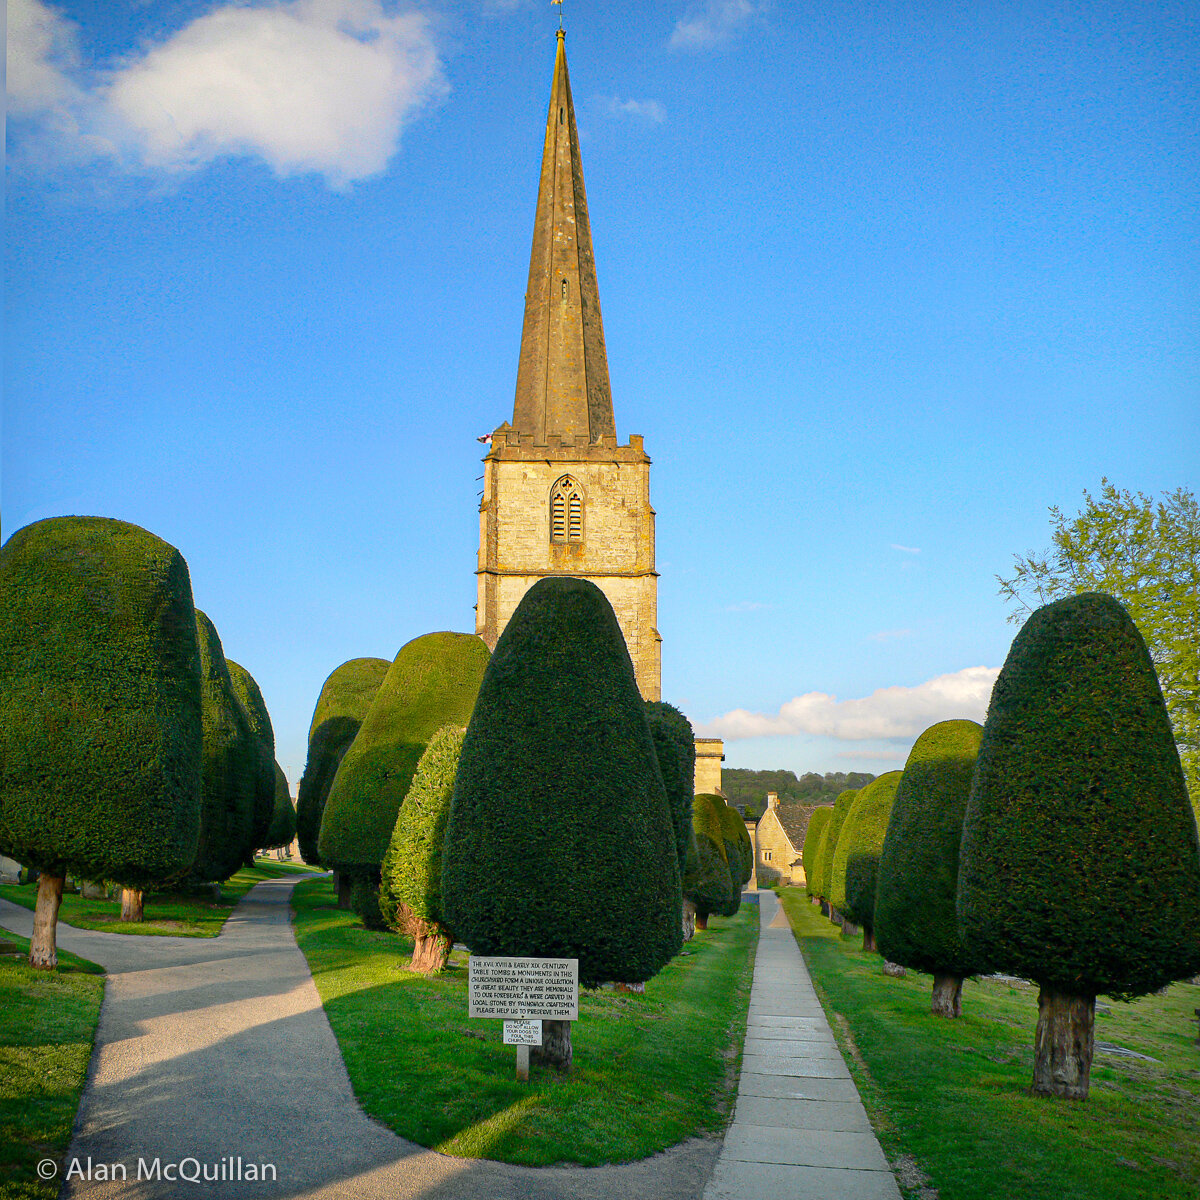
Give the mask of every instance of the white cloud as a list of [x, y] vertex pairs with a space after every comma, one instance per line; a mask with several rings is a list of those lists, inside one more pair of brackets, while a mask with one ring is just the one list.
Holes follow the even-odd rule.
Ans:
[[764, 5], [750, 0], [705, 0], [702, 4], [694, 5], [688, 14], [677, 22], [669, 41], [669, 48], [680, 50], [703, 50], [727, 41], [756, 15], [763, 11]]
[[[105, 82], [84, 84], [77, 67], [58, 69], [70, 26], [38, 0], [16, 0], [17, 7], [36, 14], [20, 52], [28, 111], [72, 105], [80, 141], [105, 137], [110, 153], [139, 168], [173, 172], [197, 167], [226, 156], [259, 156], [280, 176], [311, 172], [322, 174], [334, 188], [380, 173], [396, 150], [403, 127], [426, 105], [448, 91], [428, 17], [418, 11], [397, 11], [391, 0], [287, 0], [281, 3], [223, 4], [109, 73]], [[66, 134], [64, 121], [51, 122], [60, 139]]]
[[859, 761], [897, 762], [903, 763], [907, 761], [908, 753], [897, 751], [850, 751], [838, 750], [838, 758]]
[[623, 100], [617, 97], [607, 97], [602, 100], [606, 114], [611, 117], [637, 120], [652, 124], [660, 124], [664, 122], [667, 114], [665, 106], [659, 101], [654, 99], [642, 100], [631, 99]]
[[920, 549], [892, 543], [890, 548], [904, 553], [916, 555], [921, 553]]
[[76, 28], [71, 22], [38, 0], [7, 0], [7, 19], [6, 93], [9, 116], [55, 110], [77, 99], [78, 89], [67, 73], [78, 66]]
[[946, 719], [972, 719], [983, 722], [998, 669], [980, 666], [943, 675], [913, 687], [896, 686], [877, 690], [868, 697], [843, 701], [825, 693], [811, 692], [786, 702], [775, 716], [737, 709], [697, 728], [700, 735], [733, 740], [752, 737], [810, 734], [844, 740], [893, 739], [915, 738], [932, 724]]

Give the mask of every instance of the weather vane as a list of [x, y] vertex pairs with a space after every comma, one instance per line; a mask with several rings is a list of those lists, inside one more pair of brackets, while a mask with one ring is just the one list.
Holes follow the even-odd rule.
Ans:
[[559, 6], [559, 29], [563, 29], [563, 0], [551, 0], [551, 4]]

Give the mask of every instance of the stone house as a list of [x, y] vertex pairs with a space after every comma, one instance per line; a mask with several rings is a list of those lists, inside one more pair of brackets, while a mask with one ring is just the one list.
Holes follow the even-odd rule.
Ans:
[[802, 849], [810, 818], [817, 806], [792, 803], [781, 805], [777, 793], [767, 792], [766, 809], [757, 822], [754, 841], [757, 879], [760, 885], [768, 886], [777, 881], [788, 884], [804, 886], [806, 879], [801, 859]]

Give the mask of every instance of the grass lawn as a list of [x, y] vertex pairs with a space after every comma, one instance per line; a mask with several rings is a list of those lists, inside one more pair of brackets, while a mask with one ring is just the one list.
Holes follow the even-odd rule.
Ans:
[[406, 972], [412, 942], [395, 934], [367, 932], [352, 914], [337, 909], [329, 879], [301, 883], [293, 894], [298, 944], [305, 953], [358, 1099], [365, 1111], [407, 1139], [450, 1155], [480, 1157], [529, 1166], [570, 1163], [589, 1166], [640, 1159], [691, 1136], [720, 1133], [727, 1124], [737, 1086], [758, 930], [758, 906], [745, 905], [735, 919], [714, 918], [646, 988], [645, 996], [585, 991], [580, 996], [580, 1019], [572, 1028], [574, 1067], [567, 1077], [535, 1068], [527, 1085], [515, 1081], [515, 1047], [503, 1046], [501, 1021], [467, 1019], [467, 955], [456, 950], [448, 971], [430, 980]]
[[882, 975], [880, 956], [861, 952], [861, 937], [847, 939], [808, 902], [802, 889], [784, 889], [782, 899], [817, 990], [889, 1160], [915, 1159], [910, 1195], [928, 1196], [916, 1186], [922, 1171], [941, 1200], [1159, 1200], [1194, 1200], [1200, 1193], [1200, 1048], [1195, 1044], [1200, 988], [1184, 983], [1128, 1004], [1102, 999], [1096, 1022], [1096, 1040], [1143, 1054], [1155, 1062], [1096, 1050], [1089, 1098], [1081, 1103], [1029, 1097], [1038, 988], [990, 980], [968, 981], [962, 996], [963, 1018], [950, 1021], [929, 1015], [930, 977], [912, 972], [903, 980]]
[[[259, 857], [253, 867], [243, 868], [221, 886], [220, 900], [163, 893], [148, 893], [144, 900], [144, 922], [128, 923], [120, 921], [120, 900], [86, 900], [79, 894], [64, 894], [58, 916], [60, 921], [78, 928], [117, 933], [166, 936], [213, 937], [218, 935], [233, 908], [251, 887], [264, 880], [297, 873], [310, 873], [314, 868]], [[30, 910], [35, 909], [37, 884], [0, 885], [0, 896]]]
[[0, 928], [0, 1059], [0, 1196], [5, 1200], [55, 1200], [61, 1180], [43, 1181], [37, 1177], [36, 1164], [46, 1158], [61, 1164], [67, 1149], [92, 1050], [104, 987], [103, 968], [60, 950], [57, 970], [36, 972], [27, 966], [28, 941]]

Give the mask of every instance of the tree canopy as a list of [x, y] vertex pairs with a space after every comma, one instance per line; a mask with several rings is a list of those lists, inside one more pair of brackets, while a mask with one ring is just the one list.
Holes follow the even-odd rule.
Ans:
[[1016, 556], [1012, 577], [997, 576], [1001, 595], [1016, 606], [1010, 620], [1021, 621], [1039, 605], [1082, 592], [1104, 592], [1120, 600], [1144, 639], [1156, 668], [1180, 755], [1195, 816], [1200, 821], [1200, 505], [1193, 493], [1181, 487], [1157, 500], [1150, 495], [1121, 490], [1104, 478], [1098, 498], [1085, 491], [1083, 509], [1070, 519], [1056, 506], [1050, 508], [1053, 547], [1045, 552]]
[[444, 724], [467, 725], [489, 658], [487, 647], [479, 636], [440, 631], [416, 638], [401, 648], [375, 696], [368, 713], [339, 766], [323, 812], [318, 847], [321, 861], [334, 869], [355, 875], [378, 877], [399, 810], [430, 737]]
[[201, 713], [200, 662], [190, 580], [186, 563], [176, 549], [142, 528], [106, 517], [62, 517], [41, 521], [17, 531], [0, 550], [0, 851], [51, 875], [112, 880], [137, 889], [176, 875], [189, 866], [196, 851], [201, 795]]
[[342, 664], [327, 677], [319, 695], [310, 727], [307, 761], [300, 781], [297, 804], [297, 834], [301, 854], [306, 863], [319, 864], [318, 839], [325, 803], [342, 758], [354, 739], [391, 665], [387, 660], [375, 658], [357, 658]]
[[674, 829], [644, 707], [618, 620], [602, 591], [586, 579], [554, 575], [538, 581], [524, 596], [501, 636], [486, 671], [461, 751], [443, 857], [443, 906], [448, 925], [477, 954], [578, 957], [581, 985], [591, 987], [608, 980], [643, 982], [663, 967], [682, 945], [681, 891]]
[[956, 909], [964, 942], [986, 969], [1009, 971], [1066, 995], [1132, 998], [1200, 969], [1200, 849], [1161, 692], [1145, 643], [1124, 608], [1109, 596], [1086, 592], [1037, 609], [1016, 637], [994, 687], [964, 819]]
[[252, 853], [260, 749], [245, 709], [235, 692], [217, 630], [209, 618], [198, 609], [194, 614], [200, 651], [203, 734], [203, 792], [198, 849], [191, 873], [196, 882], [217, 882], [229, 878]]
[[894, 801], [879, 863], [874, 929], [880, 952], [891, 961], [934, 975], [968, 976], [977, 966], [959, 937], [955, 907], [963, 820], [982, 732], [980, 724], [962, 719], [939, 722], [924, 731], [911, 749]]

